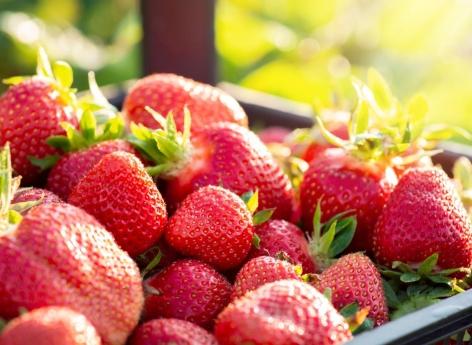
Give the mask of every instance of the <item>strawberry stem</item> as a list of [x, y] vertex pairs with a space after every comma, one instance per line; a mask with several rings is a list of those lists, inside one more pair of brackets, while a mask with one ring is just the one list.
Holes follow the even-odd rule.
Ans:
[[21, 222], [22, 216], [16, 211], [11, 209], [10, 205], [15, 193], [20, 185], [21, 178], [19, 177], [12, 178], [12, 170], [9, 144], [7, 143], [4, 148], [0, 150], [0, 234], [8, 231], [15, 227], [19, 223]]

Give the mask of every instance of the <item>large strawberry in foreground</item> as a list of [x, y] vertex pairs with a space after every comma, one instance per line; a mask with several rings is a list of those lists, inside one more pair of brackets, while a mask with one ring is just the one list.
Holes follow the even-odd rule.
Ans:
[[17, 77], [9, 78], [6, 82], [12, 85], [5, 94], [0, 97], [0, 147], [9, 142], [11, 146], [13, 170], [22, 176], [25, 183], [34, 183], [38, 178], [41, 170], [30, 162], [32, 158], [48, 158], [60, 152], [45, 142], [51, 136], [65, 133], [60, 122], [67, 121], [73, 126], [77, 126], [77, 119], [75, 95], [69, 88], [72, 82], [72, 72], [69, 66], [63, 62], [56, 62], [52, 69], [43, 50], [39, 49], [37, 75], [30, 78]]
[[72, 204], [78, 206], [97, 218], [114, 236], [118, 244], [132, 256], [140, 254], [157, 242], [162, 234], [167, 221], [167, 213], [164, 201], [154, 182], [145, 170], [143, 165], [136, 156], [126, 152], [118, 151], [105, 156], [84, 176], [72, 191], [68, 200]]
[[[181, 133], [177, 132], [171, 116], [162, 121], [165, 129], [152, 132], [141, 126], [132, 126], [133, 137], [131, 141], [149, 160], [153, 161], [156, 165], [147, 169], [150, 173], [167, 180], [167, 184], [164, 196], [170, 207], [175, 208], [187, 195], [203, 186], [212, 185], [221, 186], [239, 195], [252, 191], [258, 190], [260, 209], [275, 208], [274, 218], [291, 219], [294, 206], [294, 193], [288, 178], [277, 164], [268, 150], [256, 135], [244, 127], [230, 123], [221, 123], [209, 125], [193, 133], [190, 141], [189, 125], [190, 115], [187, 115], [187, 128]], [[154, 115], [159, 118], [158, 114]]]
[[400, 261], [411, 264], [420, 263], [432, 254], [439, 254], [438, 266], [442, 269], [463, 267], [469, 269], [472, 265], [472, 226], [465, 209], [452, 183], [444, 172], [438, 168], [414, 168], [406, 172], [393, 192], [382, 213], [375, 229], [373, 239], [375, 256], [380, 262], [389, 266], [395, 261]]
[[266, 284], [238, 299], [223, 310], [216, 321], [215, 332], [218, 342], [222, 345], [235, 345], [244, 344], [263, 345], [267, 344], [276, 345], [297, 344], [301, 345], [318, 344], [329, 345], [342, 344], [352, 338], [347, 324], [341, 316], [324, 296], [313, 287], [306, 283], [295, 280], [282, 280]]
[[143, 303], [143, 291], [139, 271], [136, 265], [128, 255], [118, 247], [111, 234], [90, 215], [78, 208], [64, 203], [41, 204], [33, 208], [23, 217], [9, 206], [18, 180], [12, 179], [8, 147], [0, 153], [0, 184], [4, 187], [1, 192], [0, 219], [0, 318], [12, 318], [18, 315], [22, 308], [31, 310], [47, 306], [65, 306], [83, 314], [94, 325], [105, 344], [116, 345], [123, 344], [138, 322]]
[[171, 111], [175, 118], [178, 130], [183, 130], [184, 124], [184, 108], [187, 107], [193, 115], [193, 130], [196, 130], [208, 124], [219, 122], [231, 122], [247, 126], [247, 116], [236, 100], [221, 89], [173, 74], [153, 74], [137, 81], [135, 85], [131, 88], [124, 102], [123, 109], [129, 121], [143, 124], [151, 129], [159, 128], [160, 124], [144, 107], [149, 106], [165, 116]]
[[0, 345], [29, 345], [33, 344], [38, 345], [100, 345], [101, 341], [95, 329], [90, 323], [85, 316], [70, 309], [65, 307], [57, 307], [53, 306], [40, 308], [23, 315], [11, 321], [0, 335]]

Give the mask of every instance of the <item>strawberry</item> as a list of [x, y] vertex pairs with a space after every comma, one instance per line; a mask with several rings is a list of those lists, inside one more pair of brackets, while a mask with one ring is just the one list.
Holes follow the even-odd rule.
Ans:
[[10, 143], [11, 147], [13, 168], [16, 173], [23, 176], [23, 182], [29, 184], [37, 181], [41, 170], [30, 162], [33, 157], [48, 158], [60, 152], [46, 144], [46, 140], [49, 136], [65, 133], [60, 122], [67, 121], [73, 126], [77, 126], [77, 109], [73, 90], [69, 89], [72, 82], [72, 69], [62, 61], [57, 62], [51, 67], [44, 51], [40, 49], [38, 53], [38, 60], [37, 75], [30, 78], [14, 77], [6, 80], [7, 83], [12, 85], [4, 95], [0, 97], [0, 146]]
[[389, 266], [395, 261], [400, 261], [410, 264], [417, 264], [436, 252], [439, 256], [437, 266], [443, 269], [464, 267], [469, 269], [472, 265], [472, 226], [465, 209], [452, 183], [444, 172], [437, 168], [414, 168], [405, 173], [386, 204], [373, 233], [374, 252], [378, 261]]
[[147, 169], [153, 175], [157, 175], [167, 180], [167, 187], [164, 194], [166, 200], [171, 209], [175, 208], [187, 195], [203, 186], [210, 185], [219, 185], [239, 195], [247, 192], [258, 190], [260, 199], [260, 209], [275, 208], [274, 218], [290, 219], [294, 208], [294, 194], [288, 178], [277, 164], [267, 149], [254, 133], [243, 127], [230, 123], [211, 124], [192, 134], [191, 143], [189, 139], [189, 124], [190, 116], [187, 114], [187, 126], [183, 133], [176, 132], [172, 117], [168, 117], [167, 123], [161, 119], [165, 129], [152, 132], [141, 126], [132, 126], [133, 137], [131, 141], [146, 157], [158, 165]]
[[254, 290], [260, 286], [273, 281], [288, 279], [300, 279], [301, 267], [293, 265], [287, 261], [281, 260], [268, 256], [260, 256], [248, 261], [241, 269], [238, 273], [235, 280], [231, 297], [232, 300], [240, 297], [244, 295], [249, 291]]
[[65, 307], [58, 307], [57, 306], [40, 308], [23, 315], [11, 321], [0, 336], [0, 344], [5, 345], [28, 345], [32, 344], [41, 345], [100, 345], [101, 341], [95, 329], [85, 316], [70, 309]]
[[314, 264], [309, 252], [308, 242], [300, 228], [284, 220], [270, 220], [265, 223], [257, 227], [255, 231], [260, 240], [257, 247], [253, 246], [249, 255], [250, 258], [265, 255], [276, 256], [278, 253], [283, 252], [289, 257], [291, 261], [298, 265], [301, 265], [304, 273], [314, 273], [315, 269]]
[[377, 163], [367, 163], [352, 156], [342, 149], [327, 149], [310, 163], [310, 168], [306, 171], [300, 189], [300, 197], [304, 224], [307, 229], [312, 228], [314, 211], [319, 200], [323, 210], [322, 222], [326, 221], [341, 212], [353, 210], [357, 217], [358, 227], [351, 246], [351, 250], [372, 250], [371, 236], [378, 217], [397, 181], [396, 175], [390, 167], [385, 167]]
[[357, 303], [360, 308], [369, 308], [369, 316], [374, 320], [376, 325], [379, 326], [388, 321], [388, 310], [382, 284], [382, 280], [379, 272], [371, 260], [366, 256], [361, 253], [352, 253], [342, 257], [319, 276], [319, 280], [315, 281], [314, 285], [320, 292], [324, 292], [328, 287], [332, 292], [332, 303], [336, 309], [340, 310], [344, 307], [352, 303]]
[[261, 141], [266, 144], [275, 143], [284, 143], [284, 140], [290, 135], [291, 131], [284, 127], [280, 127], [274, 126], [272, 127], [268, 127], [258, 132], [257, 134]]
[[220, 345], [241, 344], [248, 343], [256, 345], [263, 344], [279, 345], [286, 344], [341, 344], [351, 339], [351, 333], [342, 316], [336, 311], [325, 297], [309, 284], [295, 280], [282, 280], [266, 284], [236, 300], [222, 311], [215, 324], [215, 335]]
[[212, 325], [213, 321], [220, 311], [228, 304], [231, 292], [231, 286], [225, 278], [210, 266], [202, 262], [190, 259], [176, 261], [162, 271], [152, 276], [144, 281], [145, 289], [147, 293], [145, 300], [144, 319], [147, 320], [160, 317], [171, 318], [176, 318], [189, 321], [201, 326], [208, 327]]
[[157, 242], [164, 230], [167, 219], [165, 204], [157, 188], [152, 179], [146, 172], [143, 165], [136, 156], [126, 152], [119, 151], [105, 155], [79, 182], [72, 191], [68, 200], [72, 204], [78, 206], [97, 218], [114, 236], [118, 244], [133, 257], [140, 254]]
[[30, 310], [46, 306], [66, 306], [86, 316], [95, 327], [105, 344], [117, 345], [124, 343], [128, 335], [137, 324], [143, 303], [143, 292], [138, 268], [128, 255], [119, 248], [110, 234], [90, 215], [78, 208], [64, 203], [41, 204], [33, 208], [23, 217], [10, 208], [10, 201], [18, 184], [18, 178], [12, 180], [8, 146], [0, 152], [0, 185], [3, 186], [0, 197], [0, 317], [9, 318], [17, 316], [20, 308]]
[[193, 131], [211, 123], [222, 122], [231, 122], [247, 126], [247, 116], [235, 99], [218, 88], [173, 74], [153, 74], [137, 81], [135, 85], [131, 88], [124, 102], [123, 109], [129, 121], [143, 124], [147, 127], [154, 129], [159, 128], [159, 123], [144, 108], [148, 106], [165, 116], [170, 112], [174, 114], [178, 130], [183, 130], [184, 108], [187, 107], [193, 113]]
[[69, 153], [61, 157], [48, 175], [46, 188], [67, 201], [70, 193], [80, 180], [83, 177], [106, 155], [113, 152], [122, 151], [134, 154], [138, 154], [129, 143], [120, 139], [101, 142], [94, 145], [89, 148], [74, 152]]
[[215, 337], [204, 329], [190, 322], [177, 319], [157, 319], [145, 323], [138, 328], [130, 340], [128, 345], [144, 345], [165, 344], [188, 345], [217, 345]]
[[221, 270], [229, 269], [237, 266], [244, 260], [250, 250], [254, 231], [253, 222], [250, 211], [241, 198], [235, 194], [221, 187], [207, 186], [199, 189], [188, 196], [170, 219], [166, 232], [166, 241], [177, 251], [185, 255], [197, 258]]
[[16, 192], [12, 201], [12, 204], [38, 201], [43, 204], [54, 203], [63, 203], [63, 200], [53, 193], [47, 190], [39, 188], [23, 188], [25, 189], [20, 189]]

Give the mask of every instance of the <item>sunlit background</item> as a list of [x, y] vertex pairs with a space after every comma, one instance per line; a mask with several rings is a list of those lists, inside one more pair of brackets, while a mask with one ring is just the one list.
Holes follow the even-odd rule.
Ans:
[[[472, 6], [468, 0], [220, 0], [217, 2], [216, 29], [220, 79], [311, 104], [316, 108], [343, 105], [354, 96], [349, 82], [351, 73], [362, 76], [368, 66], [374, 66], [384, 75], [400, 98], [405, 98], [417, 91], [423, 91], [430, 103], [430, 119], [460, 125], [472, 131]], [[27, 74], [33, 72], [37, 44], [43, 45], [52, 57], [68, 60], [78, 72], [76, 80], [79, 88], [85, 87], [85, 71], [96, 70], [100, 84], [114, 83], [139, 76], [141, 72], [140, 41], [142, 35], [137, 0], [0, 0], [0, 77]]]

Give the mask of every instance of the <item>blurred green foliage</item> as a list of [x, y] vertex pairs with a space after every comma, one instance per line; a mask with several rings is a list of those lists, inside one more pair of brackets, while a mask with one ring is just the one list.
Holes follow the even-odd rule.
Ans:
[[375, 67], [385, 76], [398, 96], [403, 100], [419, 91], [424, 93], [430, 104], [429, 121], [446, 122], [464, 127], [472, 131], [472, 17], [472, 5], [466, 0], [283, 0], [220, 0], [218, 4], [216, 28], [221, 74], [224, 79], [249, 87], [312, 104], [317, 108], [329, 107], [336, 103], [347, 108], [352, 107], [354, 92], [349, 80], [351, 74], [364, 78], [367, 67]]
[[139, 43], [141, 39], [141, 27], [137, 9], [137, 0], [0, 0], [0, 50], [1, 54], [0, 77], [30, 74], [34, 71], [38, 44], [43, 46], [52, 58], [65, 60], [71, 64], [75, 71], [75, 84], [80, 90], [87, 87], [87, 71], [92, 70], [97, 71], [97, 80], [102, 84], [117, 82], [136, 77], [140, 74], [140, 54]]
[[[217, 0], [216, 40], [219, 57], [220, 79], [312, 104], [317, 109], [335, 105], [348, 108], [353, 107], [354, 93], [350, 79], [351, 74], [364, 78], [367, 67], [374, 66], [385, 76], [398, 96], [404, 100], [419, 90], [424, 93], [430, 104], [429, 119], [462, 126], [472, 131], [472, 121], [468, 119], [472, 111], [472, 7], [468, 0]], [[33, 72], [37, 44], [43, 45], [53, 58], [68, 60], [76, 71], [76, 85], [80, 88], [86, 87], [86, 71], [95, 69], [100, 84], [112, 83], [139, 76], [141, 71], [140, 42], [142, 36], [137, 4], [138, 0], [0, 0], [0, 77], [27, 74]]]

